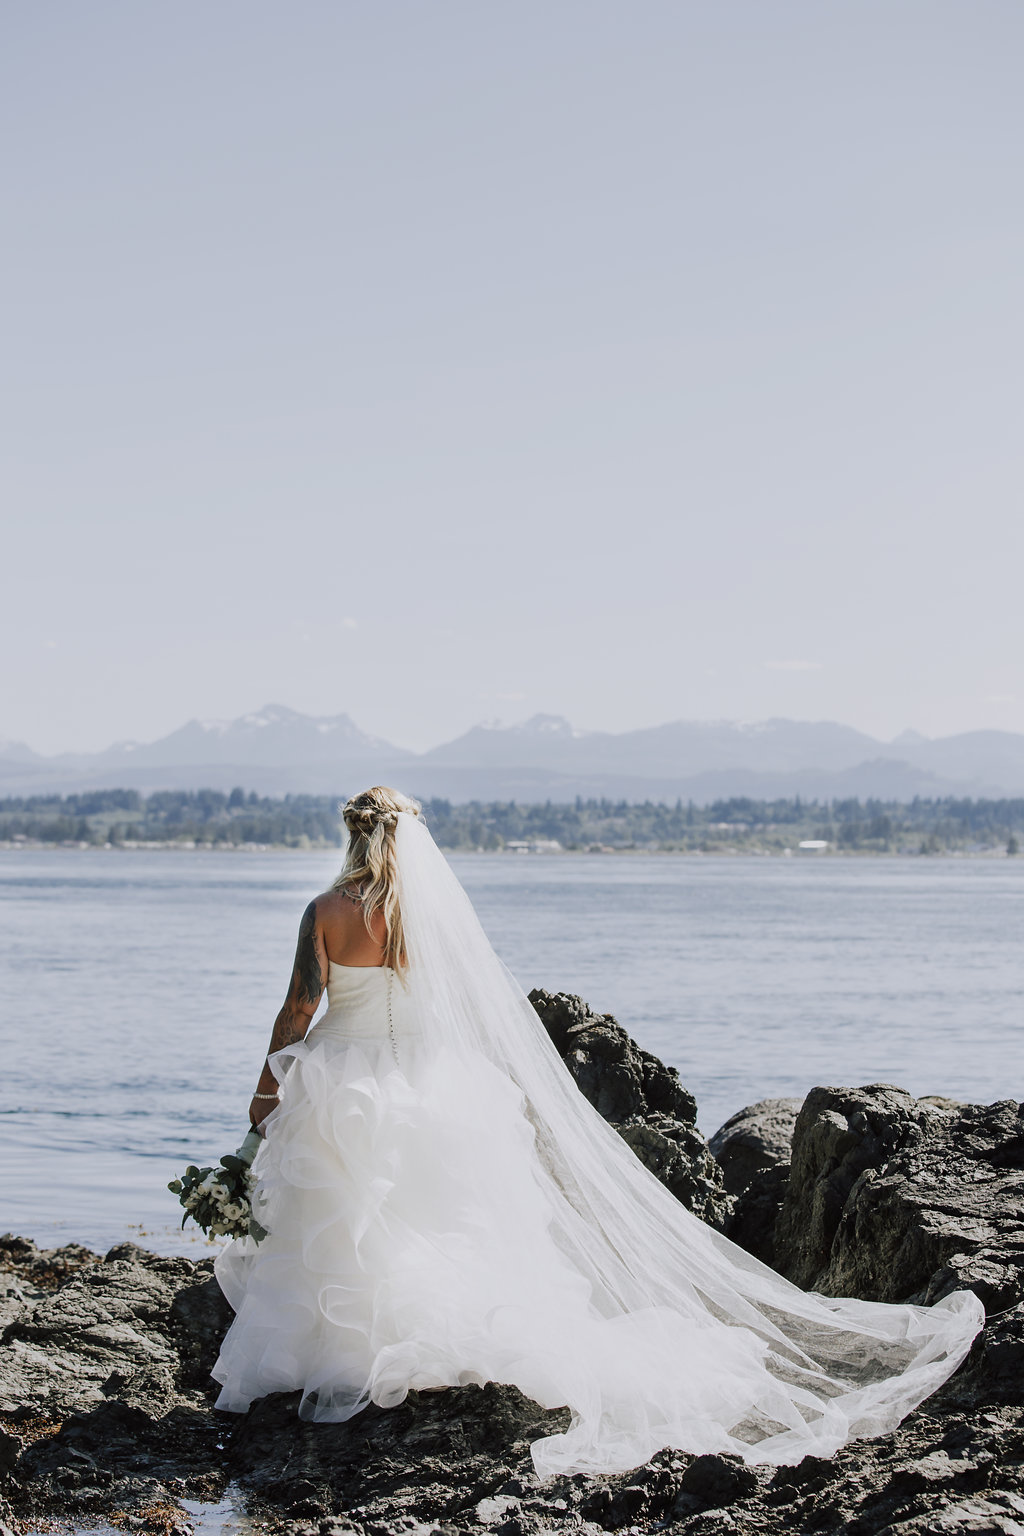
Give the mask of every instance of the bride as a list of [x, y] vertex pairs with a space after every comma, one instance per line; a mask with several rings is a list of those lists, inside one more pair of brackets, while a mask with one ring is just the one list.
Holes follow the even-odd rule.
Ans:
[[[514, 1384], [545, 1408], [569, 1406], [570, 1428], [531, 1447], [537, 1474], [619, 1472], [643, 1464], [662, 1448], [737, 1454], [749, 1462], [791, 1463], [891, 1429], [956, 1369], [984, 1320], [982, 1305], [970, 1292], [956, 1293], [930, 1308], [807, 1295], [690, 1214], [646, 1169], [579, 1092], [523, 992], [494, 953], [467, 898], [409, 798], [381, 786], [350, 799], [343, 813], [350, 837], [343, 873], [303, 915], [292, 981], [249, 1112], [266, 1137], [255, 1161], [254, 1213], [270, 1235], [232, 1241], [215, 1261], [218, 1280], [236, 1314], [213, 1373], [222, 1388], [216, 1406], [239, 1413], [270, 1392], [301, 1390], [300, 1416], [321, 1421], [346, 1420], [368, 1404], [397, 1405], [409, 1391], [491, 1381]], [[326, 984], [328, 1011], [310, 1027]]]

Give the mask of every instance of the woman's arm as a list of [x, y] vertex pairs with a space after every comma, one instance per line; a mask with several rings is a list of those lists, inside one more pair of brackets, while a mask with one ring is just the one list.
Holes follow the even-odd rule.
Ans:
[[[318, 919], [317, 903], [314, 899], [306, 909], [301, 920], [291, 981], [286, 999], [274, 1023], [268, 1055], [303, 1038], [318, 1007], [323, 992], [328, 964], [321, 925]], [[249, 1111], [251, 1123], [258, 1128], [275, 1106], [278, 1084], [266, 1059]]]

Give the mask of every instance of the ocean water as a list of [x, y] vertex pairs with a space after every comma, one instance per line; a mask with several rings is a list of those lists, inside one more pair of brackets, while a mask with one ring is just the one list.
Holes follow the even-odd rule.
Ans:
[[[912, 1091], [977, 1101], [1024, 1097], [1024, 859], [705, 858], [633, 855], [548, 856], [470, 855], [452, 858], [497, 949], [524, 985], [577, 992], [676, 1068], [698, 1099], [701, 1127], [708, 1134], [739, 1107], [761, 1098], [804, 1094], [814, 1084], [898, 1083]], [[75, 1240], [100, 1249], [128, 1237], [161, 1251], [203, 1254], [209, 1245], [191, 1226], [182, 1234], [167, 1183], [187, 1161], [211, 1162], [242, 1139], [250, 1095], [289, 976], [298, 921], [305, 903], [336, 874], [337, 854], [24, 850], [0, 853], [0, 1032], [0, 1227], [50, 1244]]]

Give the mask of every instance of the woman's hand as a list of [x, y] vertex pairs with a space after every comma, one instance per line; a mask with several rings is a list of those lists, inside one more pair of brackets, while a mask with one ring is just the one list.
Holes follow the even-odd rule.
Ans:
[[249, 1109], [250, 1124], [264, 1135], [263, 1122], [277, 1106], [277, 1100], [276, 1095], [272, 1098], [267, 1097], [265, 1092], [259, 1092], [252, 1098]]

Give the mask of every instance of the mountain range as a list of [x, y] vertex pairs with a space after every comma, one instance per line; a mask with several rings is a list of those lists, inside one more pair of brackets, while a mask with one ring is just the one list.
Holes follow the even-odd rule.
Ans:
[[519, 725], [480, 724], [447, 743], [418, 754], [362, 731], [347, 714], [313, 717], [277, 704], [229, 721], [190, 721], [155, 743], [118, 742], [102, 752], [40, 756], [23, 743], [0, 740], [0, 794], [72, 793], [99, 787], [134, 787], [146, 793], [159, 789], [242, 786], [263, 793], [350, 793], [371, 782], [393, 782], [417, 796], [466, 800], [568, 801], [579, 795], [638, 801], [688, 799], [703, 803], [728, 796], [910, 799], [916, 796], [1024, 796], [1024, 734], [980, 730], [931, 740], [909, 730], [888, 743], [841, 724], [773, 719], [758, 722], [682, 721], [620, 733], [578, 730], [561, 716], [538, 715]]

